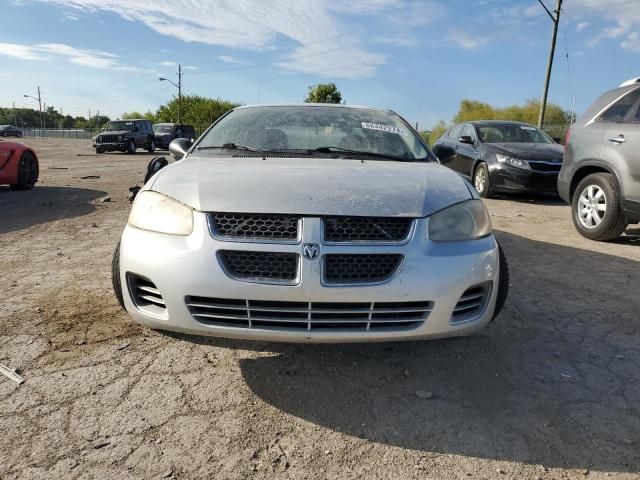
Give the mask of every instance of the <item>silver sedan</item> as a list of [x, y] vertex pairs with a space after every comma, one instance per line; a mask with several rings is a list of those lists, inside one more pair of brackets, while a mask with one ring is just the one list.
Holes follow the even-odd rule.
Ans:
[[150, 177], [136, 198], [114, 258], [114, 288], [119, 299], [134, 320], [154, 329], [241, 339], [300, 342], [353, 342], [410, 340], [469, 335], [481, 330], [498, 314], [508, 294], [507, 262], [492, 232], [489, 216], [475, 189], [460, 176], [442, 165], [412, 127], [393, 111], [342, 106], [307, 104], [239, 107], [222, 117], [194, 143], [184, 138], [170, 144], [176, 160]]

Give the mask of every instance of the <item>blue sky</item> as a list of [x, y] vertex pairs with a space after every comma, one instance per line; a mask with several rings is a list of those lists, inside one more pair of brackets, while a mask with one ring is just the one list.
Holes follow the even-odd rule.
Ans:
[[[334, 80], [348, 104], [389, 107], [426, 129], [440, 119], [451, 120], [462, 98], [471, 98], [502, 106], [541, 96], [552, 22], [536, 0], [242, 0], [0, 0], [3, 27], [0, 31], [0, 106], [34, 106], [23, 94], [34, 94], [39, 84], [46, 103], [75, 116], [98, 110], [114, 118], [125, 111], [155, 109], [177, 92], [169, 83], [157, 81], [160, 75], [176, 80], [177, 62], [183, 65], [184, 92], [216, 97], [244, 103], [302, 102], [309, 85]], [[549, 99], [570, 110], [574, 95], [578, 113], [587, 107], [599, 94], [640, 73], [640, 0], [565, 0]], [[544, 0], [551, 10], [556, 0]]]

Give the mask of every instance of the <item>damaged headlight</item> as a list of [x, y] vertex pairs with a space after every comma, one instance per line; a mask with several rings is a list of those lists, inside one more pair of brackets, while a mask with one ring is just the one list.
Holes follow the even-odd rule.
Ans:
[[480, 200], [469, 200], [449, 207], [434, 214], [430, 217], [429, 224], [429, 236], [432, 241], [441, 242], [468, 240], [479, 238], [490, 234], [492, 230], [490, 218], [485, 206]]
[[165, 195], [149, 190], [138, 193], [134, 202], [129, 217], [128, 222], [131, 226], [142, 229], [161, 233], [186, 236], [191, 234], [193, 230], [193, 210], [189, 207]]

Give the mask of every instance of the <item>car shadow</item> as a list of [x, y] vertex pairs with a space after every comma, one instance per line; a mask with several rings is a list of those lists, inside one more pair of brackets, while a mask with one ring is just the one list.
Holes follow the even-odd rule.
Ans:
[[94, 211], [97, 207], [89, 202], [107, 194], [103, 191], [84, 188], [43, 186], [36, 185], [34, 189], [26, 191], [13, 191], [7, 186], [0, 186], [0, 234], [6, 233], [57, 220], [76, 217], [86, 215]]
[[[531, 240], [511, 234], [497, 232], [511, 264], [511, 289], [506, 308], [491, 325], [477, 336], [442, 341], [387, 344], [325, 345], [291, 345], [209, 340], [214, 346], [276, 352], [240, 360], [241, 373], [250, 389], [260, 399], [279, 410], [324, 427], [374, 442], [426, 452], [462, 455], [558, 467], [627, 472], [640, 472], [640, 349], [640, 301], [635, 288], [640, 282], [640, 264], [628, 259]], [[432, 397], [424, 400], [422, 391], [430, 392]]]
[[499, 200], [501, 199], [506, 200], [510, 200], [519, 203], [525, 203], [550, 206], [562, 206], [567, 205], [557, 194], [531, 193], [496, 193], [492, 198]]

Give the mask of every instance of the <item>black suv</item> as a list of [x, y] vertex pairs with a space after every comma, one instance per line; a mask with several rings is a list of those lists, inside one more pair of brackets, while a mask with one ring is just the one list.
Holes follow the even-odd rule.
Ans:
[[153, 129], [153, 125], [149, 120], [137, 119], [130, 120], [121, 120], [108, 122], [104, 130], [94, 138], [94, 146], [97, 153], [101, 153], [113, 151], [119, 151], [134, 154], [137, 148], [143, 148], [151, 153], [155, 151], [155, 141]]
[[195, 130], [193, 126], [189, 125], [184, 125], [172, 123], [156, 123], [153, 128], [155, 135], [155, 144], [157, 148], [168, 149], [169, 144], [174, 140], [180, 138], [186, 138], [192, 140], [192, 141], [196, 139]]

